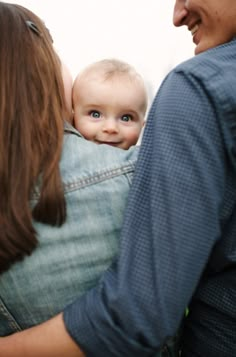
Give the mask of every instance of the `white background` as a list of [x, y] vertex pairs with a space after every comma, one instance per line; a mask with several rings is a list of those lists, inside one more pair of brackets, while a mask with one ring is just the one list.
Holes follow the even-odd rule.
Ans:
[[151, 96], [157, 90], [162, 80], [169, 70], [182, 61], [193, 56], [194, 52], [191, 35], [186, 28], [175, 28], [172, 23], [172, 14], [175, 0], [68, 0], [64, 1], [58, 0], [9, 0], [8, 2], [21, 4], [34, 12], [44, 20], [52, 35], [56, 49], [71, 71], [73, 77], [85, 66], [96, 60], [114, 57], [124, 60], [135, 66], [138, 71], [142, 74], [147, 82]]

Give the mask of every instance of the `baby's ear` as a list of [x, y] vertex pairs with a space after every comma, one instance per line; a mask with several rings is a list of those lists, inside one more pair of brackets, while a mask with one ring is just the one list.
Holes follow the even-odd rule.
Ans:
[[71, 120], [72, 127], [73, 126], [75, 126], [74, 117], [74, 111], [72, 107]]
[[146, 119], [145, 121], [144, 119], [142, 127], [143, 125], [143, 128], [146, 124]]
[[69, 114], [69, 111], [67, 111], [66, 120], [68, 122], [73, 126], [74, 126], [74, 111], [72, 110]]

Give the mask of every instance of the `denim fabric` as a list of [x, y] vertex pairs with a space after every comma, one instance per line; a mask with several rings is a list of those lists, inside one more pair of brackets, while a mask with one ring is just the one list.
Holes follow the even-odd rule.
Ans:
[[[0, 337], [39, 323], [56, 314], [77, 297], [96, 284], [101, 274], [110, 264], [118, 248], [118, 239], [122, 222], [124, 208], [134, 169], [138, 150], [134, 147], [127, 151], [104, 145], [97, 145], [87, 141], [79, 136], [77, 132], [72, 128], [65, 135], [63, 152], [60, 166], [64, 184], [67, 207], [67, 218], [65, 224], [59, 228], [35, 222], [39, 244], [36, 250], [22, 261], [13, 265], [10, 270], [0, 276]], [[37, 201], [37, 193], [32, 200], [32, 205]]]

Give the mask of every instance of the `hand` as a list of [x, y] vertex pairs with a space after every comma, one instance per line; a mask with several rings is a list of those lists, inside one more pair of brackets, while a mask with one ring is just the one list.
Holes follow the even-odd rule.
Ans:
[[60, 314], [44, 323], [26, 330], [14, 334], [6, 337], [0, 338], [0, 356], [9, 357], [69, 357], [85, 357], [84, 353], [79, 348], [72, 338], [71, 338], [66, 329], [64, 324], [62, 314]]

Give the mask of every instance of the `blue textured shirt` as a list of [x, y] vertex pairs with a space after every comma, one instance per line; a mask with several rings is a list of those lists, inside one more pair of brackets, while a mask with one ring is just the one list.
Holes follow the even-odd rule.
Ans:
[[161, 347], [168, 337], [173, 336], [177, 331], [186, 307], [189, 306], [190, 312], [184, 324], [183, 343], [183, 356], [232, 357], [236, 356], [236, 40], [205, 52], [183, 63], [170, 72], [160, 88], [150, 111], [142, 143], [135, 175], [126, 210], [121, 239], [120, 254], [117, 260], [101, 279], [99, 286], [65, 309], [64, 320], [69, 333], [85, 352], [87, 356], [106, 357], [116, 356], [125, 357], [152, 356]]

